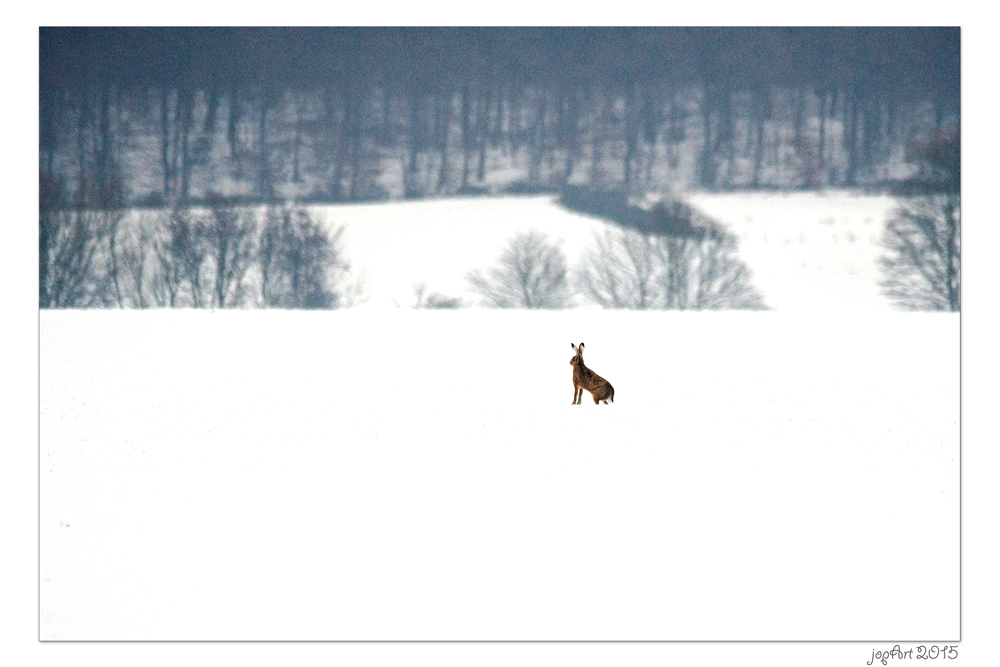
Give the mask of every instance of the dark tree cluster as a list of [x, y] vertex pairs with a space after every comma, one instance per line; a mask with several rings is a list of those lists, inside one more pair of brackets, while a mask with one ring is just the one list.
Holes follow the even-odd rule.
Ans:
[[40, 308], [244, 308], [249, 307], [309, 309], [342, 307], [353, 297], [344, 281], [349, 267], [343, 251], [340, 228], [332, 234], [306, 210], [298, 207], [269, 206], [260, 211], [219, 200], [204, 208], [178, 207], [172, 209], [128, 211], [120, 208], [66, 207], [60, 205], [62, 186], [58, 181], [42, 188], [40, 209], [39, 300]]
[[44, 28], [40, 29], [40, 171], [49, 179], [64, 179], [76, 199], [100, 208], [127, 202], [159, 205], [203, 201], [214, 191], [255, 203], [285, 200], [349, 201], [495, 191], [559, 191], [568, 184], [620, 188], [631, 195], [679, 184], [700, 189], [874, 186], [896, 177], [894, 169], [907, 145], [934, 150], [935, 137], [957, 135], [959, 123], [959, 29], [953, 28]]

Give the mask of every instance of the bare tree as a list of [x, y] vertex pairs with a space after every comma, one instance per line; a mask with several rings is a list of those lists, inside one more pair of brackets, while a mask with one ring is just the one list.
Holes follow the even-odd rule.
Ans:
[[543, 233], [533, 231], [519, 234], [512, 238], [501, 254], [498, 263], [485, 272], [474, 270], [467, 275], [467, 280], [471, 288], [483, 297], [484, 303], [492, 307], [506, 308], [553, 309], [564, 308], [568, 304], [569, 293], [565, 255], [557, 244], [551, 243]]
[[101, 273], [97, 285], [96, 296], [103, 306], [125, 308], [126, 300], [122, 283], [122, 269], [121, 248], [122, 222], [125, 216], [122, 210], [108, 210], [102, 212], [104, 231], [104, 241], [101, 245], [102, 255], [98, 263]]
[[339, 281], [349, 268], [341, 247], [343, 227], [337, 228], [331, 235], [304, 209], [286, 208], [280, 209], [268, 208], [257, 256], [257, 263], [261, 282], [260, 287], [261, 305], [265, 307], [290, 308], [338, 308], [341, 304], [341, 295], [337, 289]]
[[[145, 307], [151, 303], [161, 307], [231, 307], [249, 304], [275, 308], [333, 308], [366, 300], [367, 283], [363, 275], [356, 276], [349, 284], [341, 285], [349, 270], [340, 243], [342, 228], [329, 233], [303, 209], [269, 207], [261, 227], [251, 211], [232, 208], [219, 204], [207, 213], [183, 209], [143, 216], [122, 235], [121, 254], [123, 301]], [[248, 299], [257, 290], [258, 298]]]
[[957, 193], [915, 198], [901, 203], [887, 222], [882, 241], [884, 253], [879, 262], [883, 274], [881, 285], [884, 294], [901, 308], [907, 310], [934, 310], [959, 311], [961, 299], [961, 274], [960, 197]]
[[185, 282], [191, 307], [200, 308], [208, 301], [204, 294], [204, 269], [208, 252], [204, 231], [204, 223], [197, 214], [185, 209], [176, 208], [165, 216], [158, 232], [156, 249], [159, 268], [155, 292], [158, 304], [173, 307], [184, 305], [181, 299]]
[[665, 309], [671, 309], [681, 310], [689, 308], [688, 278], [693, 258], [694, 245], [688, 243], [686, 238], [680, 237], [668, 237], [655, 246], [661, 265], [665, 268], [658, 277], [658, 281], [665, 297]]
[[152, 273], [151, 290], [156, 305], [160, 307], [175, 307], [181, 305], [179, 299], [181, 294], [182, 276], [181, 259], [174, 254], [172, 217], [168, 211], [156, 214], [154, 229], [154, 269]]
[[134, 305], [143, 309], [149, 307], [150, 303], [147, 297], [148, 286], [146, 278], [148, 270], [147, 258], [151, 248], [155, 247], [155, 230], [156, 220], [151, 214], [142, 213], [128, 228], [124, 236], [121, 252], [121, 263], [124, 270], [124, 276], [127, 280]]
[[675, 307], [714, 310], [759, 310], [766, 309], [764, 298], [752, 284], [752, 271], [738, 256], [738, 243], [735, 237], [715, 226], [701, 239], [684, 239], [680, 251], [677, 286], [686, 301], [677, 300]]
[[579, 290], [589, 300], [606, 308], [625, 309], [760, 309], [766, 308], [763, 298], [752, 285], [750, 269], [738, 258], [736, 239], [718, 226], [708, 226], [700, 229], [698, 234], [690, 237], [662, 236], [622, 229], [609, 229], [602, 235], [596, 235], [594, 245], [584, 251], [576, 278]]
[[273, 207], [267, 207], [264, 223], [261, 231], [257, 257], [257, 262], [260, 275], [260, 305], [265, 308], [280, 307], [280, 256], [282, 237], [283, 219], [287, 214]]
[[40, 218], [40, 234], [43, 245], [40, 249], [41, 266], [40, 271], [40, 306], [48, 308], [77, 308], [95, 305], [99, 300], [101, 276], [98, 269], [98, 250], [104, 242], [107, 233], [106, 218], [101, 212], [82, 210], [70, 210], [56, 211], [42, 211]]
[[80, 200], [74, 208], [69, 207], [69, 196], [64, 179], [41, 174], [39, 186], [39, 306], [43, 308], [75, 308], [92, 306], [100, 302], [98, 296], [101, 291], [100, 250], [104, 247], [108, 231], [107, 216], [101, 212], [86, 209]]
[[256, 226], [251, 212], [216, 203], [212, 208], [209, 216], [203, 228], [204, 237], [214, 269], [214, 278], [212, 288], [212, 305], [219, 308], [243, 305], [244, 291], [244, 279], [252, 263], [256, 249]]
[[461, 308], [463, 304], [460, 297], [450, 297], [438, 292], [428, 292], [428, 285], [424, 282], [420, 282], [413, 285], [415, 301], [413, 309], [454, 309]]
[[595, 234], [594, 245], [584, 250], [576, 280], [579, 290], [590, 300], [606, 308], [640, 310], [660, 307], [656, 302], [656, 264], [657, 254], [654, 249], [658, 240], [651, 236], [609, 227], [602, 235]]
[[39, 180], [39, 307], [50, 307], [49, 282], [49, 276], [51, 265], [51, 258], [50, 254], [57, 234], [56, 214], [60, 208], [66, 196], [64, 178], [53, 177], [50, 172], [41, 172]]

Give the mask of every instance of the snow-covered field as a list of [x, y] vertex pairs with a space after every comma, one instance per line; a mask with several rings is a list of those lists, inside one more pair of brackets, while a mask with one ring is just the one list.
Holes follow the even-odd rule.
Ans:
[[[378, 307], [409, 307], [415, 302], [414, 286], [423, 282], [429, 291], [462, 298], [466, 304], [477, 304], [477, 295], [469, 290], [465, 278], [468, 269], [493, 266], [504, 244], [517, 233], [538, 229], [560, 244], [572, 269], [584, 248], [592, 244], [594, 233], [606, 229], [607, 223], [560, 208], [552, 196], [533, 197], [461, 198], [415, 202], [314, 207], [315, 213], [329, 225], [345, 227], [345, 248], [356, 274], [367, 279], [371, 305]], [[688, 200], [700, 210], [726, 225], [740, 240], [740, 256], [754, 272], [754, 281], [770, 308], [800, 312], [890, 310], [892, 305], [879, 293], [876, 261], [885, 218], [894, 205], [891, 197], [830, 193], [695, 195]]]
[[312, 207], [318, 217], [332, 227], [343, 225], [345, 249], [355, 275], [367, 280], [369, 291], [368, 306], [378, 308], [409, 307], [415, 303], [414, 287], [423, 283], [429, 291], [460, 298], [468, 305], [478, 304], [478, 295], [468, 290], [466, 275], [470, 269], [492, 267], [508, 240], [518, 233], [538, 230], [546, 233], [550, 241], [560, 244], [571, 266], [577, 261], [582, 250], [608, 224], [561, 209], [552, 196], [531, 197], [463, 198], [396, 203]]
[[[627, 312], [582, 308], [551, 312], [410, 309], [413, 281], [446, 294], [460, 294], [468, 268], [489, 265], [512, 230], [539, 228], [564, 241], [571, 264], [596, 223], [558, 210], [545, 198], [342, 207], [329, 212], [330, 222], [346, 226], [347, 252], [372, 282], [368, 307], [326, 312], [234, 311], [43, 311], [40, 316], [40, 623], [42, 639], [693, 639], [824, 640], [957, 639], [959, 586], [959, 319], [957, 314], [896, 313], [880, 300], [870, 262], [887, 201], [836, 196], [828, 210], [790, 195], [783, 208], [764, 198], [693, 200], [706, 212], [732, 225], [772, 312]], [[570, 342], [586, 342], [586, 362], [616, 386], [614, 406], [572, 405]], [[830, 311], [815, 307], [821, 295], [829, 295]]]
[[724, 223], [740, 240], [740, 257], [753, 269], [756, 284], [771, 308], [802, 313], [834, 311], [848, 313], [891, 310], [891, 303], [879, 293], [877, 260], [881, 253], [880, 242], [886, 218], [897, 204], [892, 197], [863, 195], [841, 192], [824, 193], [695, 195], [689, 202], [707, 215]]

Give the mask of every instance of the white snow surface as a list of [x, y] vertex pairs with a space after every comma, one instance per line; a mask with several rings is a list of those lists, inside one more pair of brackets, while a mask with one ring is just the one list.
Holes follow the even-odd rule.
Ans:
[[[345, 227], [345, 251], [372, 291], [365, 306], [336, 311], [41, 311], [40, 316], [40, 638], [45, 639], [138, 640], [951, 640], [959, 638], [959, 316], [951, 313], [898, 313], [878, 293], [875, 264], [888, 198], [831, 195], [698, 195], [690, 202], [734, 231], [770, 312], [626, 312], [584, 307], [552, 312], [411, 309], [414, 283], [474, 303], [464, 281], [469, 269], [491, 265], [513, 232], [537, 229], [562, 242], [571, 266], [604, 223], [565, 212], [549, 196], [322, 207], [324, 221]], [[614, 405], [572, 404], [570, 344], [584, 341], [586, 363], [615, 386]]]
[[691, 196], [688, 201], [705, 214], [722, 222], [739, 239], [740, 256], [754, 272], [754, 283], [763, 293], [769, 307], [801, 313], [887, 311], [893, 306], [879, 291], [879, 272], [877, 261], [882, 252], [880, 244], [886, 219], [897, 205], [896, 200], [888, 196], [862, 195], [837, 191], [828, 193], [750, 194], [705, 194]]
[[593, 235], [607, 228], [607, 223], [570, 212], [560, 207], [552, 196], [530, 197], [460, 198], [411, 202], [310, 207], [328, 225], [345, 227], [344, 246], [355, 275], [367, 280], [370, 291], [367, 306], [378, 308], [412, 306], [415, 300], [414, 287], [423, 282], [429, 291], [462, 298], [466, 305], [478, 305], [478, 295], [468, 290], [466, 276], [471, 269], [486, 269], [495, 264], [508, 241], [520, 232], [543, 231], [551, 242], [560, 244], [571, 266], [578, 261], [582, 249], [593, 240]]
[[[887, 640], [958, 637], [959, 585], [959, 320], [956, 314], [798, 315], [770, 312], [442, 311], [358, 309], [321, 312], [235, 311], [42, 311], [40, 326], [40, 633], [42, 639], [222, 640], [389, 639], [474, 640]], [[570, 341], [586, 343], [586, 363], [616, 386], [614, 405], [572, 404]]]

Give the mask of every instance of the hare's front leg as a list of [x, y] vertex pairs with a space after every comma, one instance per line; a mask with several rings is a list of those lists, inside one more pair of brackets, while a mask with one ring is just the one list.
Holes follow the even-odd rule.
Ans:
[[582, 394], [582, 388], [578, 386], [574, 385], [574, 393], [573, 400], [572, 404], [577, 404], [580, 402], [580, 398]]

